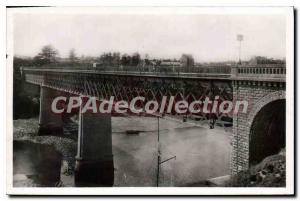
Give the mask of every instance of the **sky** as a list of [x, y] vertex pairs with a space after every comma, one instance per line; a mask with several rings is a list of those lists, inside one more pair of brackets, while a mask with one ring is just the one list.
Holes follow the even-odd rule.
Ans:
[[20, 56], [34, 56], [38, 54], [43, 46], [50, 44], [58, 50], [61, 57], [68, 57], [70, 49], [75, 48], [77, 56], [98, 56], [104, 52], [117, 52], [131, 54], [138, 51], [143, 58], [147, 53], [150, 58], [174, 58], [179, 59], [183, 53], [192, 54], [197, 62], [208, 62], [219, 61], [238, 60], [239, 48], [239, 44], [237, 40], [237, 35], [241, 33], [244, 37], [241, 46], [241, 56], [242, 60], [247, 60], [254, 56], [264, 56], [281, 59], [285, 57], [286, 51], [286, 31], [285, 16], [281, 15], [206, 15], [202, 14], [184, 15], [171, 15], [147, 14], [143, 15], [117, 14], [51, 14], [43, 13], [21, 14], [19, 13], [14, 15], [13, 26], [13, 40], [14, 54]]

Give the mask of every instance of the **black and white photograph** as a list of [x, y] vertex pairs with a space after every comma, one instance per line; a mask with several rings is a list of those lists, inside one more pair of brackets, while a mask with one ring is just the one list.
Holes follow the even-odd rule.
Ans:
[[7, 7], [7, 88], [10, 89], [7, 110], [8, 126], [6, 135], [7, 159], [7, 193], [11, 195], [25, 194], [32, 195], [116, 195], [120, 194], [183, 195], [283, 195], [294, 194], [294, 7]]

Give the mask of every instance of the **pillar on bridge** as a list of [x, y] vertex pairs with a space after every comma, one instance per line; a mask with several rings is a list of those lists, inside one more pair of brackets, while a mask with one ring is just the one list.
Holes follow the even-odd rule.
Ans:
[[53, 112], [51, 109], [52, 102], [56, 97], [61, 95], [59, 91], [58, 91], [44, 86], [40, 86], [40, 104], [39, 125], [39, 135], [62, 135], [63, 133], [63, 127], [62, 114], [58, 114]]
[[79, 120], [78, 142], [77, 157], [76, 155], [75, 177], [75, 186], [112, 186], [114, 181], [114, 170], [112, 148], [112, 137], [111, 118], [110, 114], [92, 113], [91, 112], [81, 113], [80, 109]]

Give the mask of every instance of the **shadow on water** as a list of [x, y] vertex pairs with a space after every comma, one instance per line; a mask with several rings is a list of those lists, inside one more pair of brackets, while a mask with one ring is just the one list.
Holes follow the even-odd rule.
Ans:
[[14, 186], [19, 186], [18, 183], [22, 183], [21, 187], [22, 186], [29, 186], [33, 184], [37, 186], [51, 187], [59, 185], [60, 181], [60, 175], [61, 167], [62, 155], [53, 148], [52, 146], [39, 144], [28, 141], [13, 141], [13, 172]]

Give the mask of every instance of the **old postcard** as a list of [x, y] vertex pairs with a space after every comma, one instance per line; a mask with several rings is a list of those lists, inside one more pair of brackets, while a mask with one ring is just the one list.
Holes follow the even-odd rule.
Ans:
[[7, 194], [82, 195], [294, 195], [294, 19], [292, 7], [211, 7], [42, 7], [7, 8], [7, 67], [8, 71], [7, 150]]

